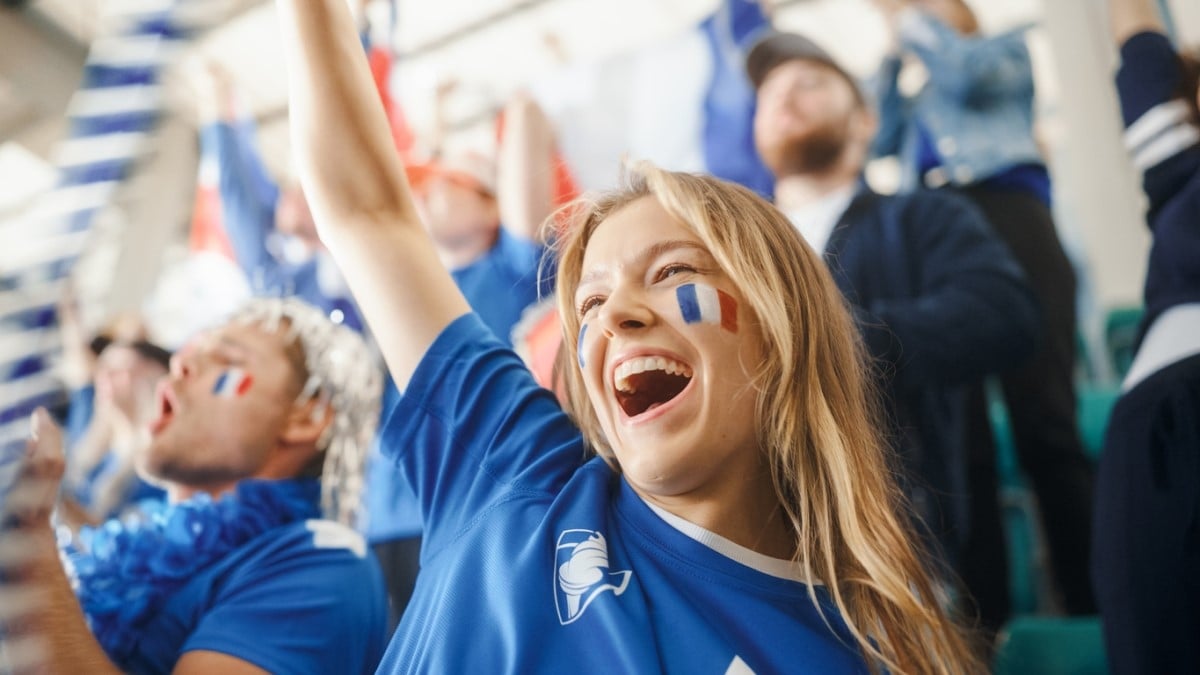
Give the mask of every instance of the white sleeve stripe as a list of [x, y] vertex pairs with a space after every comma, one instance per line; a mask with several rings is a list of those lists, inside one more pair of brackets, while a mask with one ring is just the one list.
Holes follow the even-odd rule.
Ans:
[[1128, 150], [1136, 153], [1140, 146], [1148, 142], [1172, 126], [1187, 120], [1189, 113], [1188, 106], [1183, 100], [1175, 99], [1155, 106], [1144, 113], [1126, 129], [1124, 136], [1125, 143]]
[[312, 543], [315, 549], [345, 549], [350, 551], [360, 558], [367, 557], [367, 547], [365, 539], [358, 533], [345, 526], [333, 521], [318, 519], [311, 519], [306, 521], [306, 527], [313, 535]]
[[1141, 148], [1133, 157], [1134, 164], [1139, 170], [1144, 171], [1156, 165], [1190, 147], [1200, 142], [1200, 130], [1191, 125], [1179, 125]]

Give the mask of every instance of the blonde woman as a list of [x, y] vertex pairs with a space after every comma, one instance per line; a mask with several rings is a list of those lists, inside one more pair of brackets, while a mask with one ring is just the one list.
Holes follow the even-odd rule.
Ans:
[[561, 246], [558, 295], [569, 359], [571, 418], [467, 308], [415, 214], [402, 171], [386, 144], [387, 131], [342, 0], [278, 0], [290, 70], [294, 140], [321, 236], [343, 269], [404, 397], [384, 430], [384, 446], [418, 493], [425, 520], [421, 573], [411, 602], [380, 672], [890, 672], [969, 673], [980, 669], [964, 639], [942, 611], [909, 532], [881, 450], [855, 328], [826, 269], [778, 212], [746, 191], [713, 179], [643, 168], [628, 189], [581, 204]]

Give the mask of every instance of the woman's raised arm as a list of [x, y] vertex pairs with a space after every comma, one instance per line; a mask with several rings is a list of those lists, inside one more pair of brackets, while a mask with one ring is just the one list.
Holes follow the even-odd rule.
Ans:
[[277, 0], [289, 80], [290, 120], [294, 150], [302, 182], [323, 242], [334, 256], [378, 344], [396, 383], [403, 389], [430, 344], [449, 323], [470, 309], [445, 269], [418, 216], [346, 0]]

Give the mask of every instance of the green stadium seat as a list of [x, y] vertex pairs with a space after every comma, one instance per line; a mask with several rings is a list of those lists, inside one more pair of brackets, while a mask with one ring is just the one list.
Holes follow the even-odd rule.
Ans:
[[992, 429], [996, 450], [998, 481], [1002, 489], [1012, 487], [1022, 487], [1024, 484], [1016, 454], [1014, 438], [1008, 413], [1000, 388], [999, 381], [990, 377], [985, 383], [985, 393], [989, 419]]
[[1008, 578], [1011, 613], [1015, 616], [1036, 613], [1040, 609], [1039, 604], [1044, 597], [1045, 557], [1039, 529], [1037, 525], [1037, 512], [1029, 489], [1010, 487], [1001, 489], [1001, 511], [1007, 551], [1009, 573]]
[[1108, 671], [1099, 616], [1084, 617], [1023, 617], [1011, 620], [1001, 632], [993, 665], [993, 675], [1105, 675]]
[[[1040, 528], [1038, 506], [1018, 461], [1010, 421], [997, 382], [993, 380], [986, 383], [988, 412], [996, 445], [998, 479], [1003, 522], [1008, 552], [1010, 599], [1014, 616], [1029, 615], [1050, 609], [1049, 600], [1051, 582], [1044, 535]], [[1093, 461], [1098, 461], [1102, 449], [1104, 435], [1111, 410], [1120, 394], [1119, 387], [1108, 385], [1081, 384], [1077, 390], [1079, 424], [1084, 450]]]
[[1104, 436], [1111, 411], [1120, 395], [1119, 387], [1115, 386], [1102, 387], [1082, 386], [1077, 391], [1079, 427], [1084, 450], [1093, 461], [1098, 461], [1103, 447]]
[[1134, 346], [1139, 326], [1144, 314], [1144, 309], [1140, 307], [1118, 307], [1109, 310], [1105, 318], [1104, 335], [1110, 361], [1118, 379], [1122, 379], [1128, 371], [1134, 357]]

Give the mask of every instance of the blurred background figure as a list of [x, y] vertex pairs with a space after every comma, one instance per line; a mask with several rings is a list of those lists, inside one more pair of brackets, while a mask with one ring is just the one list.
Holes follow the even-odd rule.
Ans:
[[1134, 361], [1122, 386], [1123, 392], [1112, 413], [1098, 479], [1093, 559], [1094, 581], [1104, 625], [1105, 640], [1113, 673], [1200, 673], [1200, 584], [1195, 575], [1200, 566], [1200, 362], [1200, 61], [1195, 54], [1177, 53], [1151, 0], [1110, 0], [1112, 32], [1122, 58], [1116, 81], [1126, 131], [1124, 136], [1148, 199], [1147, 222], [1153, 235], [1144, 294], [1146, 312]]
[[62, 375], [71, 392], [66, 418], [67, 467], [63, 482], [63, 521], [73, 529], [119, 516], [128, 508], [145, 499], [161, 499], [165, 494], [136, 475], [133, 458], [149, 441], [148, 423], [158, 412], [154, 389], [169, 367], [170, 352], [150, 340], [147, 327], [140, 314], [129, 312], [114, 316], [92, 339], [84, 340], [73, 293], [60, 304], [59, 316], [65, 339]]
[[746, 59], [746, 69], [759, 94], [754, 130], [759, 152], [775, 175], [775, 202], [813, 249], [821, 253], [853, 312], [868, 351], [875, 360], [888, 414], [895, 464], [933, 556], [941, 559], [944, 582], [956, 594], [971, 530], [970, 509], [974, 487], [968, 483], [968, 454], [963, 441], [967, 386], [1020, 363], [1034, 348], [1037, 309], [1023, 275], [1001, 241], [989, 230], [981, 212], [960, 196], [925, 190], [894, 196], [878, 195], [862, 182], [862, 171], [877, 122], [854, 78], [822, 48], [804, 35], [772, 31], [753, 45]]
[[254, 121], [239, 110], [233, 78], [217, 63], [207, 63], [200, 78], [201, 92], [197, 99], [202, 156], [212, 159], [217, 179], [222, 230], [234, 259], [246, 275], [255, 293], [273, 295], [293, 295], [312, 303], [354, 329], [362, 331], [362, 321], [338, 271], [320, 241], [302, 189], [293, 176], [277, 182], [267, 170], [258, 148]]
[[530, 217], [509, 224], [502, 219], [496, 161], [486, 150], [449, 149], [430, 162], [412, 169], [416, 205], [444, 264], [467, 299], [489, 328], [507, 344], [511, 344], [512, 330], [526, 308], [536, 302], [540, 295], [549, 295], [551, 276], [540, 284], [538, 275], [544, 252], [538, 230], [543, 221]]
[[[1050, 209], [1051, 180], [1034, 135], [1034, 79], [1024, 26], [991, 36], [983, 35], [973, 10], [962, 0], [874, 0], [891, 29], [894, 48], [877, 74], [880, 128], [872, 150], [877, 155], [899, 155], [902, 191], [925, 187], [949, 189], [968, 198], [982, 210], [990, 225], [1019, 262], [1040, 304], [1039, 343], [1033, 358], [999, 378], [1019, 460], [1037, 497], [1054, 573], [1065, 610], [1071, 614], [1093, 614], [1096, 608], [1086, 579], [1094, 470], [1083, 450], [1076, 419], [1076, 285], [1074, 271], [1058, 237]], [[994, 632], [1010, 617], [1007, 558], [1000, 510], [995, 448], [982, 381], [970, 390], [965, 441], [970, 451], [971, 533], [961, 573], [977, 598], [983, 623]], [[911, 97], [901, 93], [900, 72], [905, 59], [921, 63], [929, 78]]]

